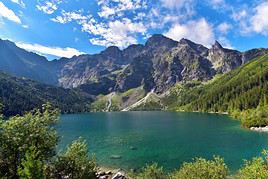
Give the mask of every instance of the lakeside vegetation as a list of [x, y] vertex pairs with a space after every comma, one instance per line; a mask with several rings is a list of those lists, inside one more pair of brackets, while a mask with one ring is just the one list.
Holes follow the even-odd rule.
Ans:
[[7, 120], [1, 119], [0, 124], [0, 177], [9, 179], [10, 178], [38, 179], [51, 178], [72, 178], [76, 179], [81, 178], [94, 178], [95, 174], [96, 164], [93, 156], [89, 155], [86, 142], [80, 139], [75, 141], [69, 145], [64, 153], [56, 153], [56, 147], [59, 141], [59, 137], [54, 127], [57, 123], [59, 118], [59, 111], [52, 109], [50, 105], [48, 104], [43, 106], [43, 110], [37, 110], [28, 113], [23, 116], [14, 116]]
[[[59, 141], [59, 137], [55, 129], [59, 118], [59, 111], [53, 109], [50, 104], [45, 104], [41, 110], [35, 110], [22, 116], [14, 116], [7, 120], [1, 119], [0, 122], [0, 178], [18, 178], [33, 179], [52, 178], [93, 179], [97, 177], [97, 160], [93, 154], [89, 154], [86, 142], [80, 138], [68, 146], [65, 152], [57, 153], [56, 148]], [[253, 158], [252, 160], [246, 161], [239, 171], [232, 175], [230, 173], [228, 167], [225, 163], [223, 158], [218, 157], [208, 160], [201, 158], [197, 158], [190, 162], [186, 162], [178, 169], [170, 173], [166, 173], [164, 169], [156, 164], [148, 165], [137, 172], [133, 173], [129, 172], [129, 178], [146, 179], [223, 179], [227, 178], [242, 179], [256, 178], [265, 179], [268, 177], [268, 154], [265, 150], [262, 157]]]

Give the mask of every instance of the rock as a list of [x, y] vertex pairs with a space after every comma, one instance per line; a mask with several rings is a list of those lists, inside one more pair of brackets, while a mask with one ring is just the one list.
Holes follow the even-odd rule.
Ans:
[[112, 155], [111, 154], [110, 159], [121, 159], [123, 157], [119, 155]]
[[133, 150], [137, 150], [137, 147], [131, 146], [130, 149]]
[[268, 132], [268, 126], [264, 126], [266, 127], [251, 127], [250, 130], [260, 132]]
[[97, 174], [101, 176], [105, 175], [105, 172], [104, 171], [101, 171]]
[[111, 175], [112, 173], [110, 170], [104, 173], [107, 175]]
[[118, 172], [111, 178], [114, 179], [126, 179], [126, 176], [123, 176], [125, 175], [120, 172]]

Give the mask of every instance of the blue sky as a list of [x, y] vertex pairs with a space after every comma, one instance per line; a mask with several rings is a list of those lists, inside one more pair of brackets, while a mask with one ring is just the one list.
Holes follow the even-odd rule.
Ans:
[[17, 45], [30, 51], [33, 51], [46, 56], [50, 59], [62, 57], [69, 57], [83, 53], [87, 53], [91, 54], [99, 52], [108, 46], [115, 45], [122, 49], [131, 44], [140, 43], [144, 43], [152, 34], [159, 33], [163, 34], [175, 40], [186, 38], [209, 47], [217, 40], [225, 47], [237, 49], [243, 51], [253, 48], [265, 47], [268, 48], [268, 0], [157, 0], [0, 0], [0, 38], [14, 41]]

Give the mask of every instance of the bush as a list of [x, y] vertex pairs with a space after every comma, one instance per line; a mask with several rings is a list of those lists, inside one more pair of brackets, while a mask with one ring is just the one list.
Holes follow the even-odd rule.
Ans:
[[59, 114], [58, 110], [52, 110], [51, 106], [48, 104], [44, 106], [43, 110], [36, 110], [23, 116], [16, 116], [6, 120], [0, 119], [0, 178], [23, 178], [28, 179], [57, 178], [71, 178], [75, 179], [86, 178], [94, 178], [96, 165], [94, 160], [88, 156], [87, 146], [85, 141], [78, 140], [72, 143], [64, 154], [60, 155], [56, 155], [56, 146], [58, 141], [58, 137], [54, 126], [58, 120]]
[[164, 173], [163, 168], [158, 166], [155, 162], [154, 164], [150, 165], [148, 165], [142, 169], [142, 171], [138, 174], [137, 179], [163, 179], [167, 178]]
[[21, 165], [18, 170], [18, 174], [21, 179], [43, 179], [45, 178], [44, 171], [44, 162], [38, 159], [39, 153], [37, 152], [35, 147], [32, 147], [26, 152], [25, 159], [22, 160]]
[[93, 157], [92, 158], [88, 155], [88, 151], [87, 147], [86, 142], [80, 139], [77, 139], [79, 140], [73, 142], [67, 149], [67, 151], [63, 154], [58, 156], [55, 162], [55, 173], [57, 176], [57, 178], [64, 178], [69, 177], [67, 178], [81, 179], [95, 178], [96, 169], [96, 165], [95, 161]]
[[244, 164], [243, 168], [241, 168], [238, 172], [238, 173], [235, 177], [235, 178], [240, 179], [256, 179], [254, 178], [263, 179], [267, 179], [268, 177], [268, 161], [267, 163], [268, 158], [267, 158], [268, 156], [266, 151], [264, 151], [264, 153], [265, 159], [261, 157], [254, 158], [250, 161], [245, 161]]
[[36, 152], [38, 153], [38, 157], [36, 159], [43, 161], [49, 159], [55, 155], [55, 148], [58, 140], [55, 129], [54, 130], [53, 125], [57, 122], [59, 114], [57, 110], [52, 110], [50, 105], [45, 105], [42, 113], [38, 110], [34, 112], [25, 114], [24, 116], [19, 116], [11, 117], [8, 121], [0, 120], [0, 166], [0, 176], [4, 176], [10, 178], [18, 178], [18, 169], [21, 165], [22, 159], [25, 159], [27, 151], [31, 150], [31, 147], [35, 147]]
[[172, 179], [223, 179], [227, 178], [228, 174], [228, 169], [223, 159], [215, 156], [213, 160], [207, 160], [200, 158], [196, 158], [194, 162], [186, 163], [184, 163], [182, 167], [177, 171], [176, 171], [169, 177]]

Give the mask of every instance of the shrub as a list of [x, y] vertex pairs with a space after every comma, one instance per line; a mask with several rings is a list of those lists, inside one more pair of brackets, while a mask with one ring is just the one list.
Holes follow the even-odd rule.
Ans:
[[182, 167], [177, 171], [171, 174], [170, 178], [173, 179], [223, 179], [227, 178], [228, 173], [228, 169], [223, 159], [215, 156], [213, 160], [208, 160], [200, 158], [196, 158], [194, 162], [186, 163], [184, 163]]

